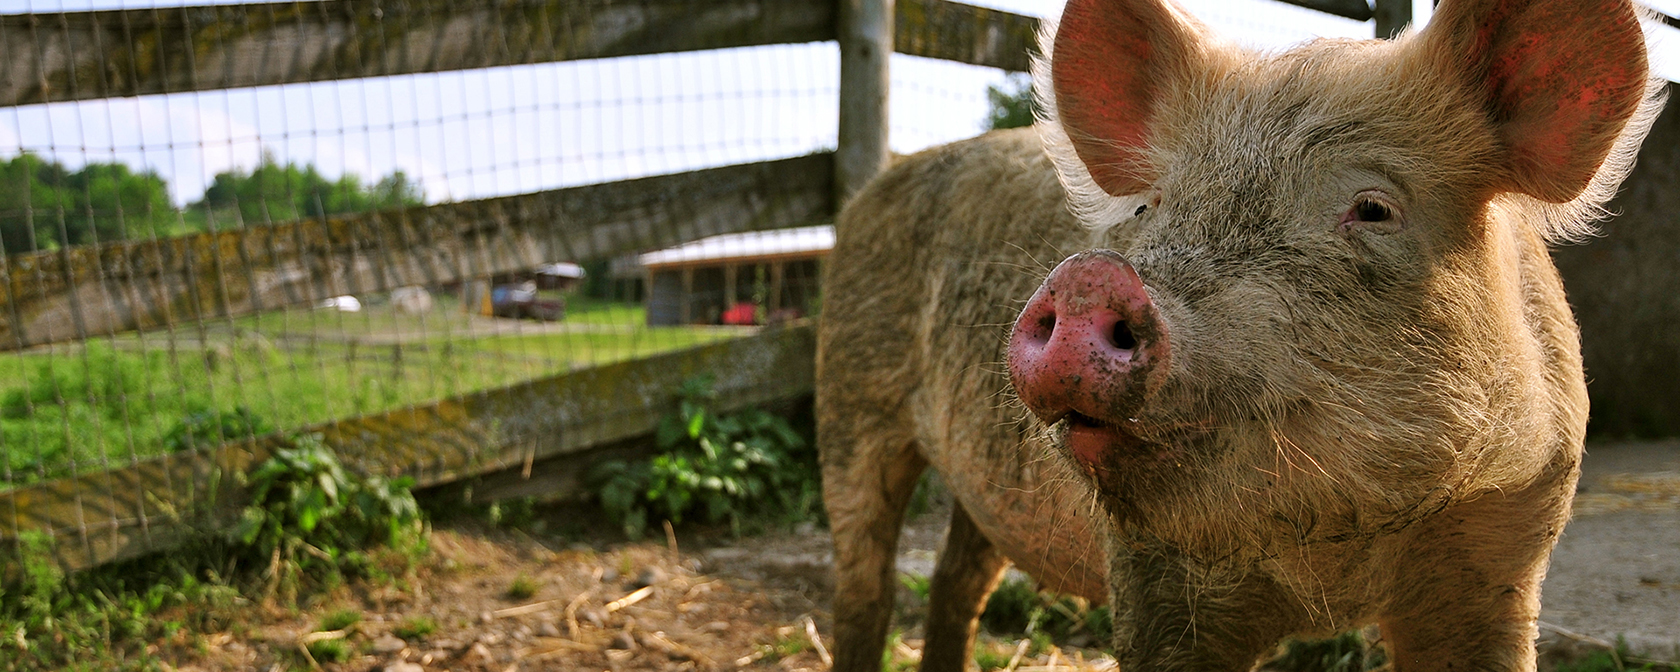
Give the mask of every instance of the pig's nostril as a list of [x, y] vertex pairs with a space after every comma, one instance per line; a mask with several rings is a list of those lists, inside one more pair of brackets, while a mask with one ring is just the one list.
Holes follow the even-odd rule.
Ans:
[[1053, 332], [1057, 322], [1055, 313], [1050, 313], [1040, 318], [1037, 323], [1040, 332], [1045, 339], [1048, 339]]
[[1138, 344], [1136, 338], [1125, 321], [1121, 321], [1116, 323], [1112, 333], [1112, 344], [1117, 348], [1121, 350], [1131, 350], [1137, 347]]

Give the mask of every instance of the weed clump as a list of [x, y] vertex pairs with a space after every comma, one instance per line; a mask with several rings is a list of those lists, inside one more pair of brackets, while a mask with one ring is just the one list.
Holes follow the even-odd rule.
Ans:
[[820, 508], [820, 489], [815, 456], [805, 439], [782, 418], [756, 408], [723, 415], [712, 409], [715, 394], [710, 376], [687, 380], [678, 392], [678, 412], [661, 418], [655, 441], [662, 453], [645, 462], [607, 461], [591, 469], [590, 477], [605, 511], [632, 538], [640, 538], [651, 522], [666, 519], [678, 524], [687, 516], [701, 512], [711, 523], [726, 520], [738, 534], [744, 515], [773, 513], [791, 520], [813, 519]]
[[538, 583], [525, 574], [520, 574], [512, 581], [506, 591], [506, 596], [511, 599], [516, 600], [522, 600], [527, 599], [535, 595], [538, 591], [540, 587]]
[[433, 618], [425, 616], [409, 617], [391, 630], [393, 634], [406, 641], [412, 641], [422, 639], [435, 633], [438, 629], [438, 624]]
[[[201, 532], [177, 552], [154, 555], [66, 575], [55, 559], [51, 539], [39, 533], [21, 535], [14, 572], [0, 586], [0, 671], [50, 669], [146, 669], [157, 665], [160, 645], [191, 645], [196, 633], [222, 631], [237, 623], [256, 597], [268, 601], [281, 594], [295, 606], [300, 589], [329, 589], [349, 577], [387, 581], [411, 569], [425, 548], [424, 528], [407, 481], [358, 476], [346, 470], [316, 436], [300, 437], [244, 478], [252, 497], [230, 535]], [[346, 610], [328, 615], [321, 623], [323, 630], [342, 630], [360, 621], [360, 613]], [[324, 643], [319, 652], [310, 650], [318, 661], [348, 660], [348, 645]]]

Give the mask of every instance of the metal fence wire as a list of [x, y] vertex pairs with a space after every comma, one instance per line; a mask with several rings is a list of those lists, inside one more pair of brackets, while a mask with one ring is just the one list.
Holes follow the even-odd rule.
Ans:
[[[717, 371], [719, 393], [739, 405], [795, 396], [811, 389], [812, 332], [801, 321], [820, 312], [820, 270], [833, 239], [835, 129], [840, 96], [834, 3], [821, 0], [527, 0], [465, 3], [446, 0], [325, 0], [317, 2], [119, 7], [0, 3], [0, 441], [0, 544], [34, 532], [57, 537], [62, 562], [79, 568], [169, 547], [188, 518], [214, 511], [236, 472], [267, 455], [276, 436], [314, 431], [358, 469], [415, 475], [422, 485], [519, 465], [648, 432], [675, 384], [699, 371]], [[899, 0], [889, 125], [894, 151], [907, 152], [983, 132], [993, 92], [1020, 92], [1037, 18], [1060, 7], [1022, 0], [1000, 11], [935, 0]], [[1185, 2], [1212, 25], [1267, 47], [1318, 35], [1370, 36], [1374, 28], [1365, 2], [1308, 2], [1354, 19], [1264, 0]]]

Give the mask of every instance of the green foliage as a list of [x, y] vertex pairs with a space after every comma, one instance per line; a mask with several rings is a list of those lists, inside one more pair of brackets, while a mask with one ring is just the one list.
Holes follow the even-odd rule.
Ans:
[[1092, 608], [1084, 599], [1039, 591], [1028, 581], [1005, 579], [991, 595], [981, 617], [981, 622], [990, 632], [1032, 635], [1036, 643], [1040, 635], [1054, 641], [1063, 641], [1076, 634], [1085, 633], [1096, 643], [1106, 645], [1112, 637], [1112, 619], [1107, 606]]
[[13, 419], [29, 417], [43, 408], [76, 404], [85, 404], [112, 418], [118, 418], [126, 411], [145, 410], [142, 392], [147, 382], [155, 373], [158, 357], [141, 358], [120, 353], [107, 343], [100, 341], [87, 341], [80, 357], [47, 357], [38, 362], [32, 375], [28, 376], [23, 385], [9, 390], [0, 399], [0, 416]]
[[200, 201], [188, 207], [199, 216], [236, 217], [246, 225], [275, 222], [422, 204], [423, 189], [399, 170], [371, 185], [363, 185], [360, 176], [348, 173], [336, 180], [328, 180], [313, 165], [281, 164], [270, 154], [265, 153], [259, 165], [250, 171], [236, 170], [215, 175]]
[[974, 659], [978, 668], [983, 671], [1002, 669], [1006, 667], [1013, 656], [1012, 652], [1001, 651], [982, 642], [976, 641], [974, 649]]
[[987, 128], [993, 130], [1029, 126], [1033, 123], [1037, 105], [1033, 97], [1031, 79], [1024, 76], [1011, 76], [1003, 86], [987, 85], [987, 96], [989, 108], [987, 119]]
[[76, 171], [26, 152], [0, 164], [0, 242], [7, 254], [124, 239], [143, 239], [172, 233], [179, 228], [179, 214], [171, 201], [166, 181], [153, 171], [137, 172], [121, 163], [91, 163]]
[[345, 629], [362, 621], [362, 613], [353, 609], [340, 609], [327, 613], [319, 623], [318, 631], [333, 631]]
[[182, 555], [120, 563], [69, 575], [60, 570], [53, 558], [50, 539], [41, 533], [22, 534], [16, 558], [19, 571], [15, 581], [0, 587], [0, 671], [55, 669], [144, 669], [157, 664], [146, 642], [167, 638], [184, 627], [200, 631], [222, 629], [236, 618], [245, 600], [211, 571], [200, 579], [193, 564], [184, 564], [179, 558], [203, 558], [196, 548]]
[[925, 604], [929, 599], [931, 592], [931, 578], [929, 577], [906, 573], [901, 573], [899, 578], [902, 585], [909, 589], [919, 602]]
[[26, 151], [0, 164], [0, 243], [7, 254], [102, 242], [152, 239], [207, 229], [211, 218], [222, 220], [222, 227], [237, 221], [256, 224], [421, 204], [425, 200], [421, 186], [399, 170], [368, 186], [354, 173], [329, 181], [314, 165], [281, 164], [267, 152], [258, 166], [250, 171], [237, 170], [217, 174], [201, 199], [183, 212], [172, 202], [167, 181], [154, 171], [137, 171], [123, 163], [90, 163], [75, 171]]
[[415, 616], [406, 619], [392, 629], [393, 634], [402, 639], [409, 641], [422, 639], [435, 633], [438, 628], [437, 622], [429, 616]]
[[[195, 632], [219, 631], [238, 621], [249, 602], [234, 582], [270, 597], [276, 587], [286, 587], [293, 597], [304, 576], [319, 586], [332, 586], [346, 575], [384, 579], [411, 566], [424, 546], [424, 531], [406, 479], [361, 478], [345, 470], [315, 436], [299, 438], [247, 477], [254, 498], [231, 536], [201, 533], [176, 552], [153, 555], [66, 575], [55, 562], [50, 538], [39, 533], [21, 535], [15, 580], [0, 586], [0, 672], [43, 669], [144, 669], [156, 667], [158, 647], [183, 629]], [[329, 614], [320, 622], [323, 630], [339, 630], [361, 621], [360, 613], [349, 610]], [[317, 660], [347, 661], [348, 644], [341, 653], [329, 645], [313, 652]]]
[[903, 642], [903, 631], [895, 627], [889, 634], [887, 644], [882, 651], [881, 672], [912, 672], [920, 666], [917, 661], [899, 658], [898, 651]]
[[742, 515], [775, 511], [789, 519], [813, 518], [821, 497], [814, 454], [805, 441], [785, 420], [757, 408], [723, 416], [709, 409], [714, 396], [710, 376], [687, 380], [679, 391], [678, 413], [662, 418], [656, 433], [657, 446], [664, 452], [645, 462], [608, 461], [596, 466], [590, 474], [604, 509], [633, 538], [639, 537], [652, 521], [666, 519], [679, 524], [686, 515], [699, 511], [711, 522], [727, 519], [738, 532]]
[[246, 480], [251, 490], [251, 501], [228, 536], [233, 543], [270, 562], [270, 590], [281, 587], [294, 597], [299, 580], [309, 576], [318, 581], [337, 581], [343, 572], [355, 576], [373, 575], [380, 571], [360, 548], [385, 545], [417, 550], [423, 543], [418, 506], [409, 490], [413, 482], [406, 477], [391, 481], [375, 476], [356, 476], [345, 470], [333, 452], [322, 443], [318, 434], [296, 438], [291, 448], [281, 449], [251, 472]]
[[348, 644], [342, 639], [330, 639], [309, 643], [308, 649], [312, 657], [319, 663], [341, 663], [349, 660], [352, 652]]
[[270, 433], [275, 430], [268, 422], [241, 405], [230, 411], [220, 411], [204, 406], [200, 406], [185, 415], [176, 425], [164, 434], [163, 445], [171, 451], [176, 452], [213, 447], [226, 442], [245, 440]]
[[506, 596], [511, 599], [516, 600], [522, 600], [527, 599], [535, 595], [541, 587], [535, 580], [522, 573], [517, 576], [510, 584], [506, 591]]
[[1380, 649], [1369, 645], [1359, 631], [1349, 631], [1323, 640], [1292, 640], [1286, 643], [1280, 655], [1260, 665], [1258, 669], [1282, 672], [1361, 672], [1379, 667], [1387, 660]]

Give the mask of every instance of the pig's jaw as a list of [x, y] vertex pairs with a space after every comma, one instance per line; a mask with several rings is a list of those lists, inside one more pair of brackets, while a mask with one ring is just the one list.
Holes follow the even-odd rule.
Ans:
[[1140, 437], [1140, 424], [1138, 420], [1130, 419], [1114, 422], [1100, 420], [1076, 411], [1070, 411], [1057, 424], [1060, 429], [1059, 443], [1063, 451], [1100, 490], [1112, 490], [1118, 480], [1124, 480], [1161, 467], [1171, 467], [1182, 463], [1178, 449], [1170, 445], [1152, 442]]

